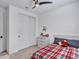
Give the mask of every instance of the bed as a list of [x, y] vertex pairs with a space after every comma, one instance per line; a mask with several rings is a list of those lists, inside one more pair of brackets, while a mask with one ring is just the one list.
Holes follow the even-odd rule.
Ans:
[[[60, 40], [58, 39], [63, 40], [59, 38], [60, 39], [56, 38], [55, 39], [54, 44], [51, 44], [40, 49], [33, 53], [33, 56], [32, 54], [31, 59], [79, 59], [79, 51], [78, 46], [75, 45], [74, 48], [72, 44], [69, 44], [71, 45], [67, 47], [63, 47], [57, 44], [57, 42]], [[79, 40], [77, 41], [69, 40], [71, 43], [71, 41], [76, 42], [78, 42]], [[56, 44], [55, 45], [55, 43], [56, 43]], [[77, 45], [78, 45], [78, 44], [77, 43]], [[75, 46], [76, 46], [76, 47], [75, 48]]]

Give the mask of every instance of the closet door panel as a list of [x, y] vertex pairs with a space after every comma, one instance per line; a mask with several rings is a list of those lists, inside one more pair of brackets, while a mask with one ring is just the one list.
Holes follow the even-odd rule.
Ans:
[[[0, 36], [4, 36], [3, 35], [3, 10], [4, 9], [0, 8]], [[5, 41], [3, 37], [2, 38], [0, 37], [0, 53], [4, 51], [5, 47], [4, 42]]]
[[24, 23], [24, 46], [27, 47], [29, 46], [29, 29], [30, 31], [29, 24], [29, 17], [27, 15], [23, 15]]
[[33, 45], [34, 43], [35, 45], [35, 40], [36, 42], [35, 37], [35, 28], [36, 30], [35, 24], [36, 26], [35, 19], [33, 17], [29, 17], [30, 21], [29, 19], [29, 32], [28, 30], [29, 34], [28, 32], [29, 38], [29, 43]]
[[18, 43], [17, 41], [18, 45], [18, 50], [22, 50], [20, 49], [24, 48], [24, 41], [23, 43], [24, 39], [24, 21], [22, 16], [20, 15], [19, 14], [19, 18], [17, 22], [18, 23], [17, 26], [18, 24], [17, 29], [17, 35], [18, 39], [17, 37]]

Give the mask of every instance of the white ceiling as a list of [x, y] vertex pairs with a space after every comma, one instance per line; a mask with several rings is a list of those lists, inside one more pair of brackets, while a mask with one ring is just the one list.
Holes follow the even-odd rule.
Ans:
[[[10, 4], [15, 6], [21, 8], [28, 10], [37, 14], [41, 14], [46, 12], [50, 10], [51, 9], [57, 8], [63, 6], [67, 4], [73, 3], [77, 1], [79, 1], [79, 0], [38, 0], [41, 1], [53, 1], [53, 3], [52, 4], [48, 4], [42, 5], [38, 7], [37, 7], [34, 9], [32, 9], [33, 3], [32, 2], [34, 1], [30, 0], [0, 0], [0, 7], [4, 7], [5, 9], [9, 4], [10, 6]], [[30, 8], [25, 8], [25, 7], [29, 7]]]

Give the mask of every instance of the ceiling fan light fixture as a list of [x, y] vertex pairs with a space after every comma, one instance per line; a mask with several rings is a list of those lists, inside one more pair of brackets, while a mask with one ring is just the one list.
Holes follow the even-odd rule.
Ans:
[[36, 4], [36, 7], [40, 6], [38, 5], [40, 4]]

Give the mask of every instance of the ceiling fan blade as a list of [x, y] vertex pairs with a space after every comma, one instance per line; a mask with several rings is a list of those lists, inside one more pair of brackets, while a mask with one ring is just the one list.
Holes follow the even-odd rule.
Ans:
[[54, 2], [48, 1], [40, 2], [37, 0], [33, 0], [34, 2], [34, 6], [32, 8], [33, 10], [36, 6], [37, 7], [40, 5], [46, 4], [50, 4]]
[[46, 1], [44, 2], [40, 2], [39, 5], [48, 4], [50, 4], [54, 2]]
[[33, 6], [32, 9], [33, 9], [37, 6]]

